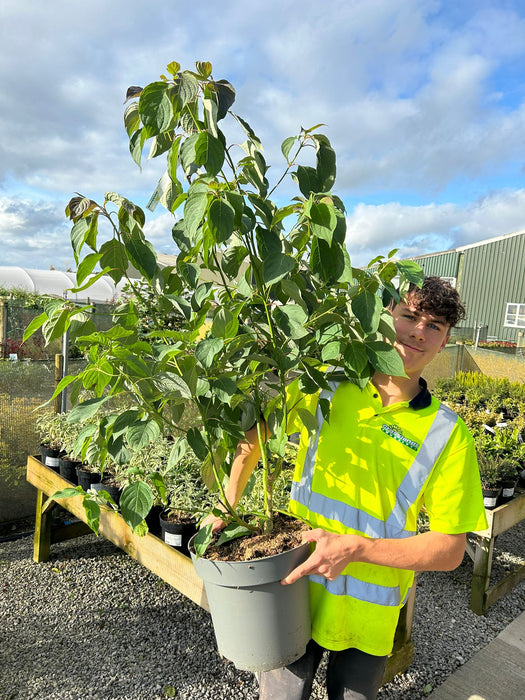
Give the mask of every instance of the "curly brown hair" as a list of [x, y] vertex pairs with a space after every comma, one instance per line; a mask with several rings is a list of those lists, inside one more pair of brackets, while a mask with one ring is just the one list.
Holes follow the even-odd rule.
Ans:
[[466, 312], [462, 302], [456, 289], [447, 282], [435, 276], [430, 276], [425, 278], [421, 288], [412, 283], [405, 297], [405, 301], [409, 300], [419, 310], [424, 310], [430, 312], [436, 316], [443, 317], [451, 328], [466, 317]]

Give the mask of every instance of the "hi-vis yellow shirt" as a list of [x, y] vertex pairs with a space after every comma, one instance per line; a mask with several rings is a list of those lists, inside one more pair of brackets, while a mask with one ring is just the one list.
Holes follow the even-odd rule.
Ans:
[[[290, 510], [310, 523], [329, 532], [355, 534], [376, 538], [402, 538], [416, 535], [418, 513], [424, 505], [432, 531], [455, 534], [484, 529], [487, 525], [473, 440], [464, 423], [457, 415], [430, 395], [422, 379], [422, 390], [415, 399], [385, 407], [371, 382], [362, 391], [350, 382], [330, 382], [331, 390], [314, 395], [302, 395], [295, 381], [288, 390], [290, 413], [289, 433], [300, 432], [299, 452], [291, 493]], [[330, 581], [319, 575], [310, 576], [310, 590], [313, 640], [331, 651], [355, 648], [374, 655], [387, 655], [391, 651], [399, 613], [408, 596], [415, 574], [411, 571], [358, 562], [349, 564], [337, 579]], [[317, 418], [318, 430], [310, 436], [305, 426], [304, 409]], [[322, 406], [331, 406], [328, 420], [324, 420]]]

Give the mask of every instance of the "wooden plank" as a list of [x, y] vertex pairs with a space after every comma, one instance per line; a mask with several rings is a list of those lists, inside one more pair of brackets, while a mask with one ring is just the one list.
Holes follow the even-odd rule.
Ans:
[[519, 582], [525, 578], [525, 564], [522, 564], [519, 568], [507, 574], [496, 584], [486, 591], [485, 611], [494, 603], [513, 589]]
[[[196, 574], [191, 560], [150, 533], [141, 538], [135, 534], [119, 514], [108, 508], [102, 507], [100, 518], [99, 533], [122, 549], [129, 555], [196, 603], [208, 610], [208, 605], [202, 580]], [[57, 473], [30, 455], [27, 462], [27, 480], [39, 490], [49, 496], [72, 485]], [[80, 496], [58, 500], [59, 504], [86, 524], [87, 519]]]
[[489, 584], [494, 543], [494, 538], [485, 538], [479, 537], [476, 547], [475, 553], [470, 604], [470, 609], [478, 615], [483, 615], [486, 610], [486, 593]]
[[44, 506], [46, 498], [46, 494], [41, 490], [37, 490], [37, 500], [36, 509], [35, 528], [33, 544], [33, 558], [35, 562], [41, 563], [49, 560], [51, 539], [51, 509], [44, 510]]

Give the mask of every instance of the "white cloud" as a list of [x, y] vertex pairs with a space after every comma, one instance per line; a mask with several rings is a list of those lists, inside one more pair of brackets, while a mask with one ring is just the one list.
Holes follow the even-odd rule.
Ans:
[[[500, 6], [490, 0], [473, 3], [448, 3], [443, 0], [333, 0], [329, 8], [311, 0], [225, 0], [220, 3], [168, 3], [152, 6], [148, 0], [90, 0], [55, 0], [51, 3], [36, 3], [31, 0], [4, 0], [0, 7], [0, 35], [4, 58], [0, 65], [3, 101], [0, 113], [0, 194], [6, 194], [0, 220], [3, 255], [12, 260], [31, 259], [30, 266], [73, 265], [63, 207], [76, 190], [99, 201], [107, 190], [117, 191], [144, 206], [164, 168], [163, 160], [144, 163], [142, 174], [131, 159], [122, 122], [124, 93], [129, 84], [142, 85], [157, 78], [171, 59], [191, 68], [195, 60], [211, 60], [216, 78], [229, 78], [237, 89], [236, 111], [244, 116], [263, 140], [272, 178], [281, 170], [280, 141], [321, 121], [338, 154], [337, 193], [346, 198], [384, 200], [383, 208], [360, 205], [349, 218], [360, 223], [372, 247], [385, 241], [408, 249], [467, 241], [486, 232], [488, 220], [493, 220], [496, 235], [522, 226], [510, 190], [469, 203], [456, 184], [466, 184], [463, 192], [488, 193], [493, 187], [514, 189], [519, 200], [522, 184], [515, 174], [524, 165], [519, 149], [525, 138], [525, 106], [523, 90], [525, 11], [519, 0], [509, 0]], [[152, 217], [147, 229], [158, 245], [171, 248], [169, 220]], [[433, 205], [435, 197], [447, 198], [455, 204]], [[13, 206], [22, 224], [18, 229], [13, 222]], [[420, 207], [406, 207], [407, 201], [421, 203]]]
[[400, 248], [397, 257], [402, 258], [445, 250], [524, 229], [525, 189], [495, 192], [474, 202], [462, 205], [448, 203], [439, 205], [408, 206], [395, 202], [375, 206], [359, 204], [347, 218], [347, 245], [354, 265], [359, 266], [365, 265], [378, 254], [386, 255], [394, 248]]

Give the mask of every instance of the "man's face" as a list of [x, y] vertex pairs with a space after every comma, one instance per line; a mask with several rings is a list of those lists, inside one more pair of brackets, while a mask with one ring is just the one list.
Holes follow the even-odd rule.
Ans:
[[409, 377], [414, 376], [420, 376], [424, 368], [445, 346], [449, 337], [450, 328], [446, 321], [443, 317], [436, 316], [425, 310], [418, 310], [408, 296], [405, 303], [401, 302], [394, 307], [392, 314], [397, 335], [394, 344], [404, 363], [405, 371]]

